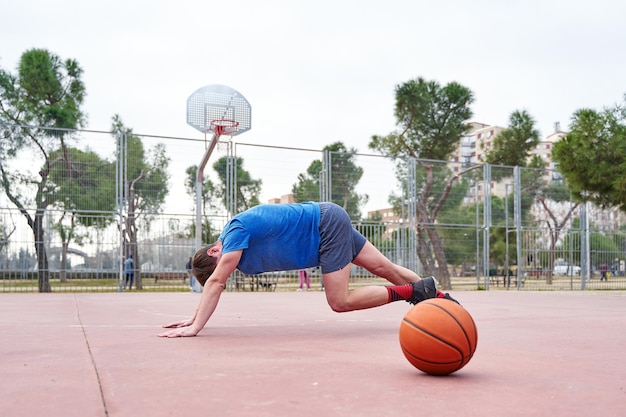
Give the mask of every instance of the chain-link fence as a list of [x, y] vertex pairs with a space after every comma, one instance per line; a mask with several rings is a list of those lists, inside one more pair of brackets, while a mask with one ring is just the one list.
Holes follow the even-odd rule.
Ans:
[[[235, 213], [258, 203], [312, 200], [334, 202], [346, 208], [357, 228], [391, 260], [426, 275], [434, 274], [447, 287], [457, 289], [526, 289], [539, 290], [626, 289], [626, 241], [622, 213], [573, 202], [557, 172], [454, 162], [416, 160], [394, 161], [379, 155], [358, 154], [345, 149], [333, 150], [276, 147], [240, 142], [220, 142], [207, 167], [202, 195], [202, 224], [196, 224], [195, 166], [200, 162], [207, 140], [92, 131], [63, 131], [17, 126], [2, 126], [4, 144], [8, 139], [33, 141], [27, 146], [2, 150], [3, 192], [0, 197], [0, 291], [121, 291], [126, 284], [125, 260], [132, 254], [134, 289], [168, 291], [190, 291], [185, 263], [196, 250], [195, 231], [200, 227], [203, 245], [214, 241], [227, 220]], [[228, 290], [294, 290], [299, 288], [299, 271], [285, 271], [250, 277], [235, 272], [228, 285]], [[358, 267], [353, 268], [351, 286], [383, 281]], [[318, 270], [313, 270], [312, 289], [324, 287]]]

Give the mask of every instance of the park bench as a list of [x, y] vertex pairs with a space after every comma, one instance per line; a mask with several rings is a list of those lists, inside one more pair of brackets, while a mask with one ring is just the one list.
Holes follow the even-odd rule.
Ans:
[[252, 275], [246, 275], [239, 273], [235, 273], [233, 281], [236, 291], [245, 291], [248, 289], [253, 292], [256, 291], [275, 291], [277, 286], [277, 277], [268, 274]]
[[277, 284], [277, 276], [271, 273], [266, 273], [268, 274], [263, 274], [252, 277], [251, 282], [251, 291], [275, 291]]
[[[500, 282], [502, 282], [502, 286], [506, 286], [506, 275], [490, 275], [490, 285], [496, 285], [496, 287], [499, 287]], [[509, 275], [509, 282], [510, 286], [514, 286], [515, 288], [517, 285], [517, 276], [515, 275]], [[525, 286], [524, 285], [526, 278], [527, 277], [522, 277], [521, 280], [521, 286]]]

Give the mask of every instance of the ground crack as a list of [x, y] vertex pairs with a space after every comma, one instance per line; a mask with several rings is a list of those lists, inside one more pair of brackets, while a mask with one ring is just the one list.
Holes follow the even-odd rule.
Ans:
[[88, 350], [92, 365], [94, 369], [98, 383], [99, 390], [104, 412], [105, 417], [109, 416], [108, 410], [104, 394], [101, 380], [98, 369], [96, 365], [95, 359], [92, 352], [89, 341], [86, 334], [85, 328], [83, 324], [77, 299], [74, 293], [74, 297], [77, 314], [77, 318]]

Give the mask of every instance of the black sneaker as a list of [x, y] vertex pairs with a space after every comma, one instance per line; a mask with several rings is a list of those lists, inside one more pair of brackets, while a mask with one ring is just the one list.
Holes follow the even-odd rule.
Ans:
[[449, 293], [445, 293], [445, 294], [440, 291], [438, 291], [437, 298], [442, 298], [450, 300], [460, 305], [460, 303], [455, 299], [450, 296]]
[[434, 277], [431, 276], [412, 283], [413, 289], [413, 294], [406, 301], [412, 304], [416, 304], [424, 300], [437, 297], [438, 290], [437, 289], [437, 283]]

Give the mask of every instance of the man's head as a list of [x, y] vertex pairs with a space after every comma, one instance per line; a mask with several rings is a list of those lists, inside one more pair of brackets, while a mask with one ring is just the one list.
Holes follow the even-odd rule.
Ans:
[[198, 250], [194, 256], [192, 266], [192, 274], [203, 287], [205, 283], [215, 270], [219, 259], [218, 253], [221, 254], [221, 251], [216, 242]]

